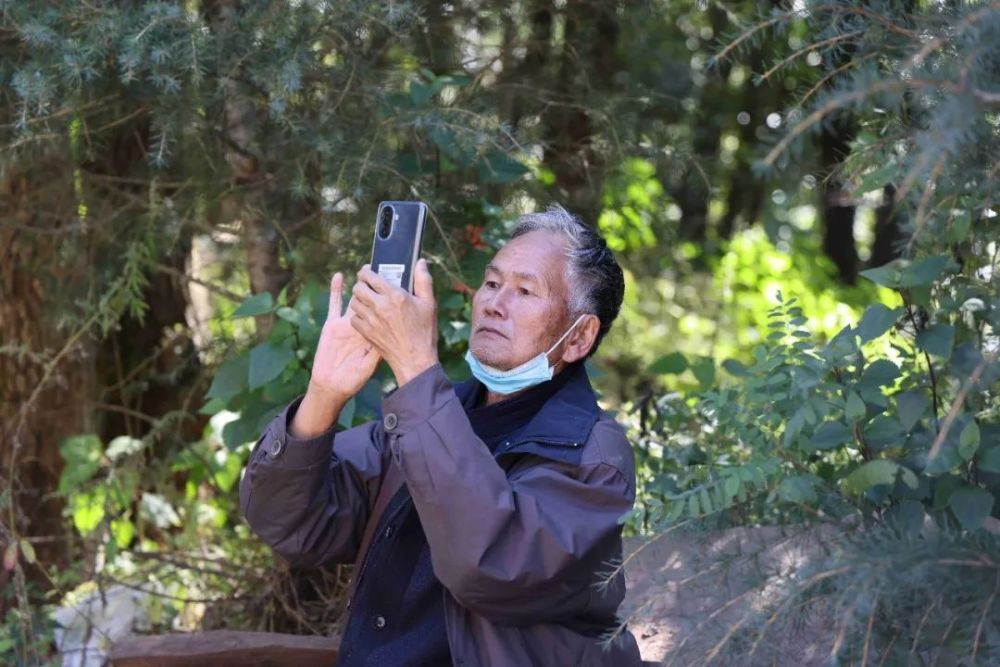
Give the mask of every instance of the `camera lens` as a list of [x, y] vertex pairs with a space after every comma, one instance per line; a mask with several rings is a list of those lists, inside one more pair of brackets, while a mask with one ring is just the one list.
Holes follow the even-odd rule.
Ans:
[[380, 238], [386, 239], [390, 234], [394, 215], [394, 211], [391, 206], [387, 206], [382, 209], [380, 220], [379, 229], [378, 231]]

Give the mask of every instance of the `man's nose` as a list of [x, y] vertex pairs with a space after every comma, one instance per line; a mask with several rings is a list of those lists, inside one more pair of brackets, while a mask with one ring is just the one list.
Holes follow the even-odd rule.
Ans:
[[500, 319], [504, 319], [507, 314], [507, 296], [508, 292], [505, 288], [501, 288], [494, 291], [485, 301], [484, 306], [484, 310], [487, 315]]

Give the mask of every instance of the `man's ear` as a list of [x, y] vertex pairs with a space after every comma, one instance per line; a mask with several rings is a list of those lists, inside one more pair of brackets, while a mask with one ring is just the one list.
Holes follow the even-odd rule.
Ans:
[[588, 314], [576, 326], [568, 337], [562, 353], [561, 360], [568, 364], [585, 358], [595, 344], [600, 328], [600, 320], [596, 315]]

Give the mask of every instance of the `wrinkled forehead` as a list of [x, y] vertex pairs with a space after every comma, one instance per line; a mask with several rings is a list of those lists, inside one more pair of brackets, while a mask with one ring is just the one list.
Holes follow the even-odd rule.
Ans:
[[564, 295], [567, 291], [567, 263], [565, 242], [559, 235], [545, 231], [533, 231], [511, 239], [499, 250], [490, 263], [490, 268], [504, 274], [523, 279], [532, 279], [542, 283], [553, 292]]

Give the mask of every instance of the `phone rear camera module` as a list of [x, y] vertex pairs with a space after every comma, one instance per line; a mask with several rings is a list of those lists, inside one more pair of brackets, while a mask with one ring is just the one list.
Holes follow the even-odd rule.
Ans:
[[391, 232], [394, 215], [394, 209], [390, 206], [386, 206], [381, 210], [378, 232], [379, 237], [383, 239], [388, 238]]

